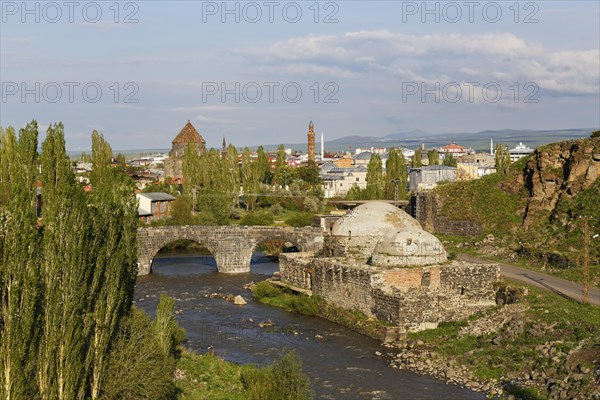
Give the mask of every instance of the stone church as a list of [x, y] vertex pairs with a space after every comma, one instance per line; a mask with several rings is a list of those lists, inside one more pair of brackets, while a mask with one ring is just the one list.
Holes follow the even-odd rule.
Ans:
[[170, 177], [176, 180], [181, 180], [183, 176], [182, 169], [184, 153], [190, 143], [194, 143], [199, 155], [202, 155], [206, 147], [206, 143], [204, 139], [194, 127], [189, 120], [172, 142], [172, 148], [167, 159], [165, 161], [165, 176]]

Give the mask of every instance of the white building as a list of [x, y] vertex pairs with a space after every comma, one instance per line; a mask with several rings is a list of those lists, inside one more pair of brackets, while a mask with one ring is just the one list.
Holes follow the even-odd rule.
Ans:
[[509, 150], [510, 156], [511, 161], [513, 162], [518, 160], [530, 154], [535, 150], [533, 149], [532, 149], [520, 142], [515, 148]]
[[326, 198], [339, 197], [344, 197], [355, 183], [360, 189], [366, 188], [366, 182], [367, 168], [363, 165], [344, 168], [335, 166], [333, 163], [326, 163], [321, 168], [320, 176], [322, 180], [322, 187]]

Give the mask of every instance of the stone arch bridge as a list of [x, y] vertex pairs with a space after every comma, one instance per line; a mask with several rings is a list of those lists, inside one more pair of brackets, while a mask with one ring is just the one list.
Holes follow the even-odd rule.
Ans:
[[152, 260], [161, 248], [174, 241], [184, 239], [194, 241], [206, 247], [214, 256], [219, 272], [230, 273], [238, 273], [249, 272], [251, 256], [259, 244], [270, 239], [281, 239], [293, 243], [302, 252], [318, 252], [323, 246], [323, 233], [321, 228], [308, 227], [300, 228], [264, 226], [191, 226], [182, 226], [144, 227], [138, 229], [138, 275], [146, 275], [151, 273]]

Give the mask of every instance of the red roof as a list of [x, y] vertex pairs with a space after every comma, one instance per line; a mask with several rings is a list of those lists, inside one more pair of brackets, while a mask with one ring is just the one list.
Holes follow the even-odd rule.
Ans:
[[198, 143], [205, 144], [205, 140], [203, 138], [194, 127], [189, 120], [172, 142], [173, 144], [180, 143], [188, 143], [193, 142]]
[[462, 151], [466, 149], [465, 148], [455, 143], [452, 143], [442, 147], [442, 149], [447, 151], [452, 150], [458, 150]]

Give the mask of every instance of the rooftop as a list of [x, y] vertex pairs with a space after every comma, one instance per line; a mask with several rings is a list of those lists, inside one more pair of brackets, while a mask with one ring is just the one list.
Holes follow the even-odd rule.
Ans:
[[194, 127], [189, 120], [177, 136], [173, 139], [172, 144], [181, 143], [188, 143], [193, 142], [198, 143], [205, 144], [205, 140], [203, 138]]

